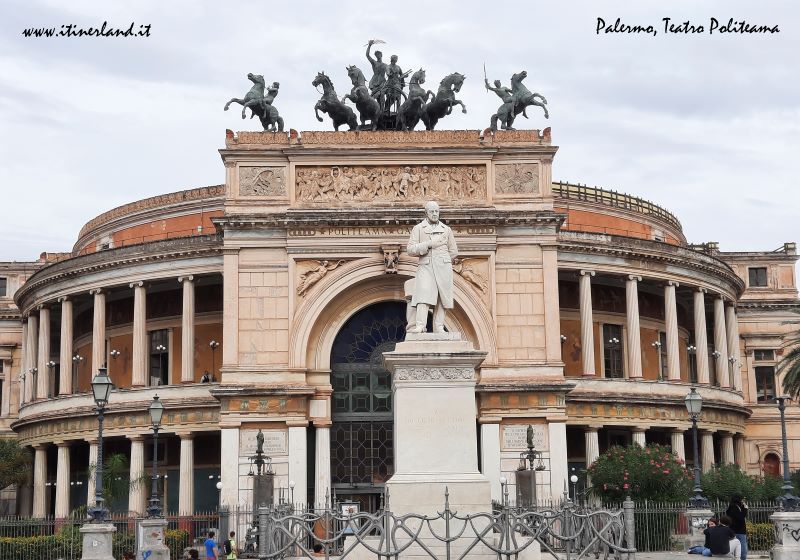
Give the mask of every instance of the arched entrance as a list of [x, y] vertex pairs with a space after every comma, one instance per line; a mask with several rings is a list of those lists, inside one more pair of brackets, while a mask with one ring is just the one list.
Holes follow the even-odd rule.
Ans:
[[763, 467], [762, 467], [764, 475], [770, 475], [776, 477], [781, 477], [780, 466], [780, 460], [778, 456], [774, 453], [769, 453], [764, 456], [763, 462]]
[[364, 308], [349, 318], [335, 338], [331, 353], [332, 417], [331, 440], [331, 482], [337, 498], [358, 501], [363, 511], [376, 511], [385, 482], [393, 473], [393, 419], [391, 378], [382, 361], [382, 353], [393, 350], [396, 343], [404, 339], [405, 333], [405, 302], [380, 302]]

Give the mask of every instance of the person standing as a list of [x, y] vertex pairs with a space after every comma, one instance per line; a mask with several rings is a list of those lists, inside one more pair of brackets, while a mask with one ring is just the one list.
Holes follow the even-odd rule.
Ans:
[[237, 551], [238, 553], [237, 545], [235, 539], [235, 531], [230, 531], [229, 537], [224, 544], [224, 549], [226, 560], [237, 560]]
[[218, 556], [218, 552], [216, 542], [214, 539], [215, 535], [215, 531], [209, 531], [208, 536], [204, 543], [206, 551], [206, 560], [217, 560]]
[[730, 504], [725, 514], [732, 519], [731, 528], [734, 532], [741, 545], [741, 560], [747, 560], [748, 545], [746, 527], [746, 520], [748, 508], [741, 494], [737, 493], [732, 495]]

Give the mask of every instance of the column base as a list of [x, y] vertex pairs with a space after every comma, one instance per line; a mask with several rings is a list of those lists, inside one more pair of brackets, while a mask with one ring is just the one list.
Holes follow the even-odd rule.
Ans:
[[80, 529], [83, 544], [81, 560], [115, 560], [112, 551], [112, 545], [113, 533], [116, 532], [116, 528], [113, 524], [107, 523], [86, 523]]

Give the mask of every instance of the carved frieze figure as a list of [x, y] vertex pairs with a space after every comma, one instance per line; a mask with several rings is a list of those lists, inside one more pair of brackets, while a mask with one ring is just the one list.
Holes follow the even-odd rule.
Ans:
[[338, 131], [339, 127], [346, 124], [350, 130], [354, 130], [358, 127], [354, 111], [343, 103], [338, 97], [331, 80], [324, 72], [319, 72], [312, 82], [313, 87], [322, 86], [323, 92], [321, 99], [317, 102], [314, 108], [316, 117], [319, 122], [323, 122], [323, 118], [319, 115], [319, 111], [327, 113], [333, 121], [334, 129]]
[[453, 261], [457, 256], [457, 247], [452, 230], [439, 220], [439, 205], [433, 201], [425, 203], [426, 219], [413, 227], [407, 246], [408, 255], [419, 257], [419, 261], [411, 304], [416, 309], [414, 326], [408, 329], [413, 333], [422, 333], [426, 331], [426, 327], [429, 307], [434, 306], [433, 321], [433, 332], [438, 333], [444, 332], [445, 310], [453, 308]]
[[507, 164], [497, 165], [496, 170], [496, 183], [495, 188], [497, 193], [509, 195], [520, 194], [534, 194], [539, 192], [539, 185], [538, 168], [536, 164], [530, 163], [515, 163], [513, 164]]
[[309, 289], [323, 278], [327, 273], [341, 265], [345, 261], [341, 260], [330, 262], [326, 260], [317, 261], [317, 266], [306, 272], [301, 274], [299, 284], [297, 288], [298, 295], [303, 296]]
[[380, 246], [384, 256], [385, 274], [397, 274], [397, 266], [399, 258], [400, 246], [395, 244], [384, 244]]
[[549, 118], [547, 107], [547, 100], [540, 94], [530, 92], [522, 82], [528, 75], [524, 70], [511, 76], [511, 88], [502, 87], [500, 81], [496, 79], [494, 88], [489, 87], [488, 79], [485, 80], [487, 89], [496, 93], [503, 100], [503, 104], [491, 118], [490, 123], [492, 131], [497, 131], [498, 120], [504, 130], [513, 130], [513, 123], [517, 115], [521, 113], [528, 119], [525, 109], [532, 105], [538, 106], [543, 109], [545, 118]]
[[[246, 118], [246, 109], [251, 108], [251, 118], [257, 115], [265, 131], [282, 132], [284, 128], [284, 122], [278, 111], [272, 104], [279, 91], [279, 83], [275, 82], [267, 89], [263, 75], [256, 75], [248, 72], [247, 78], [254, 84], [244, 97], [243, 99], [233, 98], [225, 104], [224, 110], [227, 111], [232, 103], [237, 103], [242, 105], [242, 119]], [[265, 88], [267, 93], [265, 96]]]
[[240, 172], [239, 188], [241, 196], [286, 196], [286, 191], [283, 168], [277, 167], [241, 167]]
[[463, 259], [455, 259], [453, 262], [453, 270], [483, 293], [486, 293], [488, 289], [488, 283], [486, 279], [472, 268], [468, 262]]

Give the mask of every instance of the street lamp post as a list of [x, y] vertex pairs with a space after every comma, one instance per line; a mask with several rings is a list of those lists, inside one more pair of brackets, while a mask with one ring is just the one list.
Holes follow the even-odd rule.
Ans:
[[93, 396], [96, 405], [96, 409], [98, 416], [98, 449], [97, 462], [95, 470], [95, 505], [89, 509], [89, 513], [94, 523], [102, 523], [106, 521], [108, 517], [108, 511], [104, 506], [104, 500], [102, 494], [103, 487], [102, 482], [103, 458], [103, 426], [104, 416], [106, 409], [112, 386], [112, 380], [108, 377], [106, 368], [99, 368], [98, 372], [91, 384]]
[[694, 456], [694, 495], [689, 501], [690, 507], [695, 508], [707, 508], [709, 505], [708, 500], [703, 496], [700, 481], [700, 472], [701, 468], [699, 452], [697, 421], [702, 409], [702, 397], [696, 392], [696, 388], [692, 388], [690, 392], [685, 398], [685, 403], [692, 425]]
[[164, 409], [163, 403], [159, 401], [158, 395], [156, 393], [148, 409], [151, 421], [154, 436], [153, 441], [152, 476], [151, 477], [151, 495], [147, 512], [148, 518], [162, 517], [162, 510], [158, 496], [157, 481], [157, 443], [161, 420], [163, 415]]
[[800, 499], [793, 494], [793, 487], [790, 479], [788, 449], [785, 417], [786, 401], [791, 398], [784, 395], [776, 398], [780, 414], [782, 434], [783, 469], [783, 476], [784, 482], [783, 487], [784, 495], [779, 498], [781, 505], [784, 510], [791, 511], [797, 510], [800, 505]]

